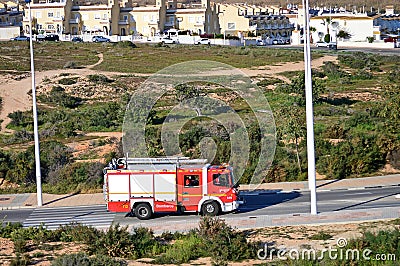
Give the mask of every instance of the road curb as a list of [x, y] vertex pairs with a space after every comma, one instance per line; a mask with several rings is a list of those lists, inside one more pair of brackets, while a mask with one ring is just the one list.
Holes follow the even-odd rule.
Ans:
[[34, 209], [38, 207], [36, 206], [0, 206], [0, 210], [8, 210], [23, 209]]

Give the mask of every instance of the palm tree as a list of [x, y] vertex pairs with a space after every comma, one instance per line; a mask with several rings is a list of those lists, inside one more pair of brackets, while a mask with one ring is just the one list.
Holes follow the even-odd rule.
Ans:
[[329, 26], [330, 26], [332, 22], [332, 18], [331, 17], [327, 17], [323, 19], [322, 18], [323, 22], [321, 24], [325, 26], [326, 26], [326, 30], [327, 34], [325, 35], [324, 40], [326, 42], [330, 42], [330, 33]]

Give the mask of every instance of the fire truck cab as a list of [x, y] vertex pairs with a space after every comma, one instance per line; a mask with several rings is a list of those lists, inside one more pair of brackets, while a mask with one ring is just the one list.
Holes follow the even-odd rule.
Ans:
[[241, 203], [231, 167], [227, 165], [208, 165], [205, 160], [199, 159], [173, 158], [121, 158], [113, 161], [104, 170], [104, 194], [108, 211], [117, 212], [131, 212], [138, 218], [143, 220], [148, 219], [155, 213], [168, 212], [196, 212], [206, 215], [217, 215], [221, 212], [230, 212], [236, 210]]

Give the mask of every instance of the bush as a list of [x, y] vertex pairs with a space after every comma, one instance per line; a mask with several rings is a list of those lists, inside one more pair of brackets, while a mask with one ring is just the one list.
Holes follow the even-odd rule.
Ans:
[[310, 240], [324, 240], [324, 241], [328, 240], [332, 238], [332, 235], [323, 231], [320, 232], [309, 237]]
[[54, 266], [105, 266], [103, 265], [112, 266], [120, 266], [127, 265], [126, 261], [121, 260], [117, 260], [106, 256], [99, 255], [92, 257], [90, 257], [84, 253], [74, 253], [72, 254], [66, 254], [59, 257], [54, 260], [51, 265]]
[[58, 81], [59, 84], [64, 85], [72, 85], [77, 83], [77, 79], [79, 78], [75, 77], [73, 78], [63, 78]]
[[76, 62], [72, 61], [68, 61], [63, 67], [64, 68], [75, 69], [79, 68]]
[[100, 235], [100, 237], [91, 243], [87, 243], [89, 246], [89, 251], [93, 254], [99, 254], [114, 257], [131, 258], [135, 259], [135, 247], [133, 237], [127, 230], [127, 226], [122, 227], [118, 224], [112, 224], [109, 228], [105, 233]]
[[13, 266], [26, 266], [31, 264], [31, 262], [29, 256], [24, 254], [21, 258], [21, 255], [19, 254], [17, 254], [15, 258], [11, 259], [10, 264], [8, 265]]
[[[67, 108], [74, 108], [82, 104], [82, 99], [78, 97], [72, 96], [66, 93], [64, 89], [60, 86], [54, 86], [50, 92], [51, 93], [39, 95], [38, 98], [41, 102], [48, 103], [56, 104]], [[64, 78], [60, 80], [59, 79], [59, 83], [65, 85], [70, 85], [76, 83], [77, 79], [78, 78]]]
[[117, 42], [116, 45], [117, 46], [123, 48], [137, 48], [136, 44], [131, 41], [119, 41], [121, 42]]
[[248, 243], [243, 232], [236, 231], [222, 220], [218, 218], [205, 216], [200, 221], [198, 231], [199, 236], [202, 241], [202, 245], [201, 246], [206, 254], [210, 254], [214, 265], [227, 265], [227, 261], [238, 261], [255, 257], [255, 251], [254, 246]]
[[0, 237], [5, 238], [11, 238], [11, 234], [12, 232], [17, 230], [23, 227], [21, 223], [15, 223], [7, 222], [6, 224], [2, 223], [2, 226], [0, 228]]
[[62, 194], [66, 193], [77, 192], [81, 191], [83, 189], [92, 189], [101, 188], [103, 183], [103, 176], [102, 172], [104, 165], [98, 162], [86, 162], [84, 163], [79, 162], [75, 163], [68, 164], [63, 167], [59, 167], [49, 172], [46, 181], [51, 186], [45, 186], [45, 190], [52, 193]]
[[76, 223], [72, 223], [72, 224], [61, 226], [58, 229], [54, 230], [55, 234], [59, 236], [59, 240], [63, 242], [74, 242], [86, 244], [92, 243], [93, 244], [96, 240], [98, 238], [101, 236], [101, 232], [95, 228], [88, 226]]
[[331, 79], [337, 79], [346, 75], [345, 73], [341, 71], [338, 65], [330, 61], [324, 62], [324, 65], [321, 66], [324, 74]]
[[114, 81], [115, 80], [110, 79], [104, 75], [102, 74], [94, 74], [92, 75], [88, 75], [88, 78], [90, 82], [97, 83], [110, 83]]
[[183, 239], [178, 240], [163, 254], [156, 259], [154, 263], [165, 264], [178, 264], [187, 263], [191, 260], [196, 259], [206, 254], [201, 254], [199, 247], [202, 242], [200, 238], [195, 234], [191, 234]]
[[375, 55], [371, 54], [367, 54], [362, 52], [356, 52], [351, 54], [345, 55], [339, 55], [338, 58], [340, 63], [345, 65], [354, 69], [367, 69], [373, 71], [380, 71], [379, 67], [380, 63]]

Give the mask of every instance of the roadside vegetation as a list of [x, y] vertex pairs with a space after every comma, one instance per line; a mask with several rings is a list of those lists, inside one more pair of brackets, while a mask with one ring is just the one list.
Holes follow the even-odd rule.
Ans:
[[[384, 254], [389, 258], [384, 265], [392, 265], [400, 257], [398, 219], [378, 223], [372, 222], [357, 224], [347, 225], [357, 237], [343, 238], [343, 234], [346, 230], [333, 225], [279, 227], [268, 228], [239, 231], [226, 224], [222, 219], [211, 217], [202, 217], [199, 222], [198, 227], [186, 233], [176, 233], [165, 232], [160, 235], [156, 235], [149, 229], [141, 227], [130, 229], [113, 223], [106, 231], [78, 224], [73, 224], [62, 226], [55, 230], [48, 230], [44, 226], [24, 228], [19, 224], [3, 224], [0, 228], [0, 241], [5, 244], [1, 246], [0, 262], [15, 265], [30, 265], [48, 261], [55, 266], [78, 265], [126, 265], [137, 262], [160, 265], [167, 264], [179, 265], [185, 263], [204, 264], [204, 259], [214, 265], [227, 265], [232, 262], [240, 262], [247, 265], [271, 265], [328, 265], [377, 265], [374, 259], [377, 254]], [[347, 249], [356, 250], [361, 254], [366, 248], [372, 251], [368, 255], [372, 260], [365, 259], [360, 255], [359, 259], [350, 256], [331, 260], [322, 250], [328, 246], [339, 254], [346, 254]], [[296, 260], [280, 260], [277, 253], [279, 249], [287, 251], [278, 255], [288, 258], [288, 249], [297, 249], [301, 255], [302, 250], [315, 250], [315, 257]], [[346, 246], [338, 247], [336, 243], [337, 239], [346, 239]], [[267, 255], [257, 252], [264, 248], [268, 244]], [[258, 257], [257, 253], [261, 256], [265, 255], [264, 259]]]
[[[350, 178], [399, 172], [400, 145], [398, 108], [400, 101], [398, 56], [384, 56], [357, 52], [353, 53], [339, 53], [337, 61], [325, 62], [321, 68], [313, 70], [314, 104], [317, 172], [324, 178]], [[61, 73], [56, 77], [46, 78], [38, 88], [39, 113], [39, 131], [41, 140], [43, 184], [45, 192], [64, 193], [100, 191], [102, 182], [101, 168], [112, 156], [123, 156], [120, 139], [87, 137], [90, 132], [120, 132], [127, 103], [137, 87], [144, 81], [145, 77], [132, 74], [97, 74], [85, 76], [76, 75], [72, 69], [69, 73]], [[274, 49], [261, 49], [257, 47], [208, 47], [178, 45], [173, 47], [159, 47], [148, 45], [131, 46], [111, 44], [94, 44], [44, 43], [36, 47], [36, 60], [41, 61], [36, 68], [40, 70], [62, 68], [66, 62], [73, 61], [82, 66], [95, 63], [98, 53], [103, 53], [104, 61], [95, 68], [110, 71], [152, 73], [172, 64], [189, 60], [201, 59], [214, 60], [246, 68], [302, 61], [301, 51]], [[273, 112], [277, 129], [277, 148], [271, 169], [264, 179], [265, 182], [300, 181], [307, 178], [304, 77], [301, 71], [289, 71], [273, 77], [259, 75], [253, 79], [266, 95]], [[256, 166], [260, 148], [260, 134], [247, 105], [231, 91], [212, 84], [173, 89], [157, 102], [146, 127], [147, 145], [151, 156], [163, 156], [161, 141], [161, 127], [170, 110], [185, 98], [198, 94], [224, 99], [242, 118], [249, 122], [246, 126], [251, 140], [251, 151], [248, 165], [241, 183], [247, 183]], [[0, 178], [6, 185], [0, 191], [4, 193], [18, 191], [34, 191], [33, 122], [31, 111], [23, 112], [19, 111], [10, 114], [11, 123], [6, 127], [14, 133], [0, 135]], [[184, 156], [197, 157], [201, 152], [199, 144], [204, 137], [212, 137], [218, 149], [213, 163], [229, 162], [230, 148], [229, 134], [219, 123], [196, 117], [184, 126], [180, 136], [180, 146]], [[29, 69], [28, 47], [18, 43], [18, 48], [8, 42], [0, 47], [1, 55], [14, 58], [19, 50], [21, 60], [13, 60], [1, 66], [9, 70]], [[78, 143], [90, 140], [90, 149], [85, 153], [78, 154], [71, 143]], [[112, 144], [112, 148], [101, 154], [97, 150]], [[324, 52], [313, 53], [313, 58], [322, 57]]]

